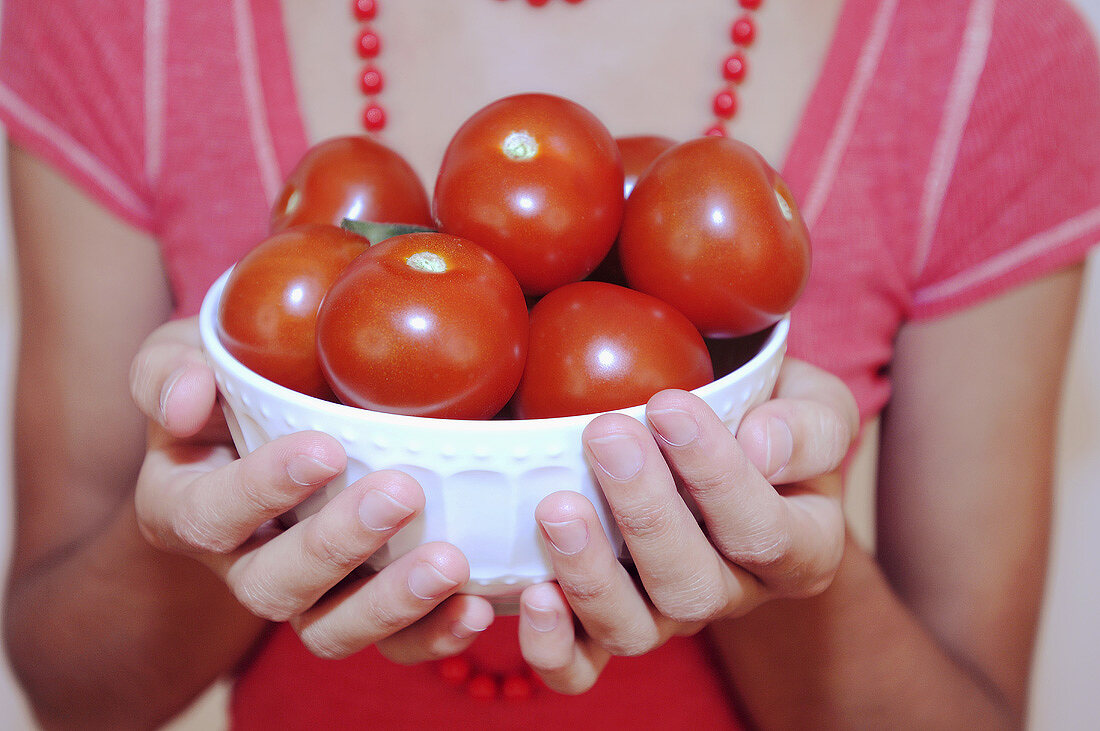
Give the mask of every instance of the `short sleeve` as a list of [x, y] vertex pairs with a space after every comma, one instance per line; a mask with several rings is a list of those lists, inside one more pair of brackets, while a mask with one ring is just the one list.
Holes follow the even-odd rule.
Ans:
[[[1096, 40], [1083, 20], [1068, 4], [1055, 0], [989, 3], [978, 0], [972, 13], [976, 20], [966, 41], [971, 57], [964, 52], [954, 78], [955, 101], [970, 100], [962, 115], [948, 107], [941, 135], [951, 135], [952, 113], [960, 117], [957, 146], [941, 146], [935, 165], [953, 157], [950, 173], [938, 198], [935, 188], [926, 191], [926, 203], [940, 214], [918, 246], [911, 316], [918, 319], [945, 314], [1082, 259], [1100, 238], [1100, 70], [1097, 59]], [[992, 6], [985, 29], [980, 22], [981, 5]]]
[[45, 2], [41, 0], [3, 0], [3, 23], [0, 29], [0, 118], [11, 141], [45, 160], [119, 216], [146, 231], [152, 228], [152, 199], [147, 171], [146, 138], [145, 3], [121, 0], [97, 0], [93, 2]]

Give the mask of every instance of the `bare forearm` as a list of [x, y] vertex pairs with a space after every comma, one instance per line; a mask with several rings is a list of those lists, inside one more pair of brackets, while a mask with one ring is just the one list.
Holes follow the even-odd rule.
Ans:
[[845, 557], [832, 587], [818, 598], [773, 602], [740, 619], [716, 624], [710, 629], [732, 683], [750, 719], [758, 728], [814, 728], [971, 729], [1020, 728], [1023, 710], [1012, 706], [979, 671], [954, 661], [901, 603], [870, 556], [849, 540]]
[[239, 659], [263, 631], [263, 623], [242, 611], [207, 569], [188, 559], [157, 553], [138, 534], [131, 501], [126, 501], [99, 534], [14, 577], [8, 592], [5, 621], [5, 638], [14, 667], [43, 725], [49, 728], [151, 728], [166, 720]]

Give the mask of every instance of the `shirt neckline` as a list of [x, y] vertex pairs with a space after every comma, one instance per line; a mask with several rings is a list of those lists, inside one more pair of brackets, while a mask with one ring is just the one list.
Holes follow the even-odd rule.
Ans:
[[[269, 91], [258, 104], [263, 119], [257, 122], [267, 129], [272, 150], [268, 151], [269, 165], [278, 165], [278, 171], [268, 171], [284, 179], [310, 144], [293, 72], [288, 42], [279, 0], [237, 0], [251, 4], [250, 28], [255, 40], [243, 53], [254, 53], [254, 59], [242, 59], [243, 64], [252, 66], [261, 89]], [[812, 147], [820, 145], [821, 129], [827, 124], [830, 130], [837, 125], [845, 93], [836, 93], [834, 82], [839, 74], [849, 75], [871, 39], [874, 18], [885, 0], [844, 0], [825, 59], [802, 112], [784, 159], [779, 168], [782, 176], [799, 192], [820, 175], [823, 161]], [[815, 171], [797, 167], [809, 160], [814, 160]], [[264, 151], [257, 151], [263, 167]]]

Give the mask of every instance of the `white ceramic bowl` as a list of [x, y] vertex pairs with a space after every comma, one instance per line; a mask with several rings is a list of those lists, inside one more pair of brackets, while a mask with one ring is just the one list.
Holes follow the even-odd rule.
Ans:
[[[375, 412], [316, 399], [275, 384], [246, 368], [228, 353], [218, 340], [216, 322], [219, 300], [229, 271], [211, 286], [201, 307], [200, 326], [203, 345], [216, 376], [223, 406], [237, 449], [242, 455], [275, 438], [303, 430], [319, 430], [338, 438], [349, 456], [346, 471], [285, 516], [292, 522], [309, 516], [350, 483], [377, 469], [401, 469], [417, 479], [426, 493], [426, 509], [368, 561], [369, 568], [378, 569], [421, 543], [446, 540], [463, 550], [471, 565], [471, 579], [463, 591], [501, 600], [516, 596], [525, 586], [553, 577], [533, 516], [539, 500], [561, 489], [576, 490], [595, 505], [611, 542], [621, 551], [622, 541], [582, 452], [580, 433], [594, 415], [528, 420], [471, 421], [415, 417]], [[733, 430], [748, 410], [766, 399], [774, 386], [785, 351], [789, 320], [784, 318], [772, 331], [759, 351], [747, 364], [696, 391]], [[622, 410], [625, 414], [644, 420], [644, 405]]]

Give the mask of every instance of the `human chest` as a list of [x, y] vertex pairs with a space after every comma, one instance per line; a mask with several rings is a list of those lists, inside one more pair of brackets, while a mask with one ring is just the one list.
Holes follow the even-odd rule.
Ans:
[[[447, 140], [467, 116], [491, 100], [513, 93], [541, 91], [565, 96], [591, 109], [615, 135], [660, 134], [679, 140], [695, 136], [714, 123], [713, 96], [726, 85], [719, 71], [723, 60], [734, 49], [729, 26], [747, 11], [735, 3], [719, 0], [699, 0], [689, 3], [588, 0], [576, 4], [555, 0], [536, 8], [523, 1], [471, 0], [382, 0], [369, 26], [381, 39], [381, 51], [373, 61], [386, 80], [378, 101], [386, 109], [387, 123], [379, 137], [410, 160], [426, 183], [432, 181]], [[772, 0], [751, 13], [758, 33], [746, 52], [750, 72], [736, 90], [740, 104], [728, 132], [754, 145], [777, 166], [781, 165], [829, 48], [842, 0], [797, 1]], [[354, 53], [356, 36], [365, 26], [354, 19], [350, 2], [281, 1], [297, 96], [309, 141], [361, 131], [359, 122], [364, 102], [357, 80], [365, 62]]]

